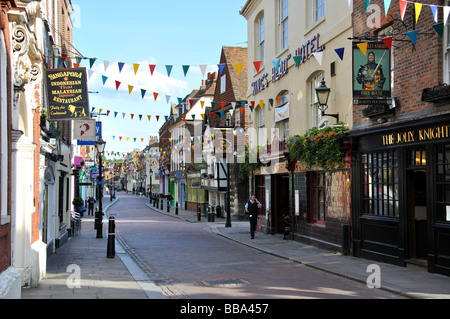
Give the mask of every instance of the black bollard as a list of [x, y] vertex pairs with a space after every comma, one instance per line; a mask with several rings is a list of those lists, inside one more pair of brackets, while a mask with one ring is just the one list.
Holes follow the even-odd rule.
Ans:
[[171, 201], [167, 200], [167, 213], [170, 213], [170, 202]]
[[176, 202], [175, 214], [178, 215], [178, 202]]
[[198, 221], [201, 221], [201, 209], [199, 204], [198, 209], [198, 214], [197, 215]]
[[165, 209], [163, 207], [163, 198], [161, 198], [161, 210]]
[[115, 256], [115, 222], [114, 217], [109, 217], [109, 225], [108, 234], [107, 253], [107, 258], [114, 258]]

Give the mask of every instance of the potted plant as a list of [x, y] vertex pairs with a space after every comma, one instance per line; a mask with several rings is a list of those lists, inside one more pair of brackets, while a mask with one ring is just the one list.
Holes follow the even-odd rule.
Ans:
[[84, 209], [83, 211], [84, 206], [84, 202], [82, 198], [78, 197], [73, 199], [72, 203], [75, 208], [75, 210], [81, 214], [86, 210]]

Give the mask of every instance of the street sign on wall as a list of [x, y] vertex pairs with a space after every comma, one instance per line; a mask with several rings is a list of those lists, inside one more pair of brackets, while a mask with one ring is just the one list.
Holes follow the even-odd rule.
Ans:
[[98, 140], [99, 136], [102, 135], [102, 122], [96, 122], [95, 127], [95, 139], [93, 140], [77, 140], [77, 145], [95, 145], [96, 140]]

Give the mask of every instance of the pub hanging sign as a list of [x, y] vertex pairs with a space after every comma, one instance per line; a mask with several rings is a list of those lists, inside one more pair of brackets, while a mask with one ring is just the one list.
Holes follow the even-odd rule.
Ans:
[[[384, 43], [367, 43], [367, 51], [362, 51], [355, 43], [353, 49], [353, 98], [366, 98], [370, 99], [391, 97], [391, 86], [390, 71], [391, 53]], [[362, 101], [358, 104], [364, 104]]]
[[69, 120], [86, 118], [90, 118], [87, 85], [86, 68], [75, 68], [71, 69], [46, 69], [44, 74], [45, 78], [48, 106], [47, 112], [50, 120]]

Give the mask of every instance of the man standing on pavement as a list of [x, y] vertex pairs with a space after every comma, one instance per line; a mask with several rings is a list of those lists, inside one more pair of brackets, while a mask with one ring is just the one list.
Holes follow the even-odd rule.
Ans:
[[89, 217], [91, 214], [93, 217], [94, 213], [94, 205], [96, 202], [96, 201], [93, 197], [92, 195], [88, 200], [88, 213]]
[[250, 224], [250, 229], [251, 239], [254, 239], [254, 234], [255, 232], [258, 219], [258, 209], [262, 207], [262, 206], [258, 200], [256, 199], [255, 195], [252, 195], [250, 200], [245, 206], [245, 213], [249, 216]]

